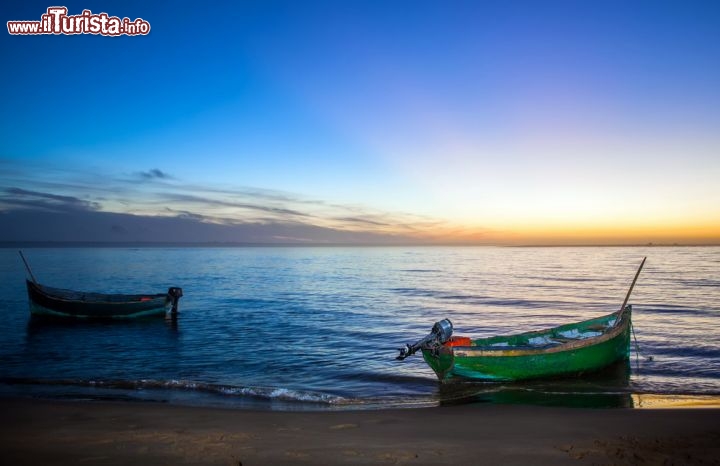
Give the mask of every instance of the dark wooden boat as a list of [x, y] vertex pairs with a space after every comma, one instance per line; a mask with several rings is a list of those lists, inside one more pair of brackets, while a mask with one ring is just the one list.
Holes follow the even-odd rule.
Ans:
[[20, 255], [29, 275], [33, 279], [26, 282], [31, 314], [36, 316], [88, 319], [129, 319], [169, 315], [174, 318], [177, 314], [179, 298], [184, 295], [180, 287], [170, 287], [166, 293], [150, 294], [111, 294], [77, 291], [50, 287], [39, 284], [23, 254], [20, 250]]
[[449, 319], [441, 320], [434, 325], [430, 334], [414, 344], [400, 350], [399, 361], [421, 350], [425, 362], [433, 369], [441, 382], [456, 378], [472, 379], [486, 381], [511, 381], [582, 374], [597, 371], [629, 357], [632, 307], [626, 304], [645, 260], [643, 259], [620, 310], [600, 317], [547, 329], [513, 335], [474, 339], [466, 337], [452, 336], [453, 326]]
[[166, 293], [129, 295], [123, 294], [107, 294], [77, 291], [48, 287], [26, 279], [31, 315], [78, 318], [85, 319], [129, 319], [156, 316], [163, 316], [169, 313], [173, 315], [177, 313], [179, 299], [182, 295], [182, 289], [177, 287], [170, 287]]

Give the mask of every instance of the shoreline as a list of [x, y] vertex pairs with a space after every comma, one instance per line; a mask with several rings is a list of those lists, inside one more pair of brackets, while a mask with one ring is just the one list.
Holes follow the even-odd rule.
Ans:
[[36, 402], [112, 403], [168, 406], [236, 411], [325, 413], [330, 412], [362, 412], [440, 408], [459, 406], [471, 407], [481, 405], [584, 409], [632, 409], [636, 410], [699, 409], [720, 409], [720, 394], [657, 393], [577, 392], [551, 393], [509, 390], [481, 393], [454, 398], [407, 398], [403, 400], [374, 398], [370, 399], [343, 399], [332, 401], [274, 398], [250, 395], [238, 397], [228, 401], [227, 397], [181, 391], [174, 393], [161, 390], [155, 393], [152, 387], [135, 387], [130, 390], [126, 389], [116, 390], [109, 388], [107, 393], [82, 391], [87, 386], [79, 386], [80, 391], [65, 391], [52, 394], [34, 391], [37, 385], [5, 384], [0, 380], [0, 400], [19, 400], [30, 403]]
[[149, 403], [61, 401], [17, 398], [0, 398], [0, 406], [5, 422], [0, 424], [0, 458], [4, 464], [82, 464], [119, 465], [134, 462], [145, 465], [178, 464], [238, 465], [273, 464], [519, 464], [720, 464], [720, 426], [717, 422], [720, 410], [716, 407], [701, 409], [597, 409], [481, 404], [429, 408], [343, 411], [304, 411], [286, 412], [194, 407]]

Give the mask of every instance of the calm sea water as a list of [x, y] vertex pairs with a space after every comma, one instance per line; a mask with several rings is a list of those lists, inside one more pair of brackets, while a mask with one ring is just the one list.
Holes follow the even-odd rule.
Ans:
[[[81, 399], [119, 399], [250, 408], [291, 409], [344, 409], [488, 402], [514, 402], [570, 405], [631, 406], [631, 393], [720, 394], [720, 247], [577, 248], [396, 247], [250, 248], [107, 248], [29, 249], [24, 251], [39, 282], [61, 288], [125, 293], [164, 292], [170, 285], [183, 287], [179, 319], [174, 324], [161, 319], [133, 322], [45, 323], [30, 319], [24, 281], [25, 271], [16, 249], [0, 249], [0, 394]], [[649, 257], [631, 299], [640, 354], [604, 372], [584, 378], [507, 384], [440, 384], [419, 356], [396, 362], [397, 348], [426, 335], [435, 321], [448, 317], [454, 322], [456, 335], [487, 336], [545, 328], [617, 311], [643, 255]]]

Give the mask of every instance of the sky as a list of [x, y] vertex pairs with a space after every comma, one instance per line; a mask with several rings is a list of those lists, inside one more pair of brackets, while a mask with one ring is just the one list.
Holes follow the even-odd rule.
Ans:
[[[150, 34], [133, 36], [0, 34], [0, 100], [0, 241], [156, 241], [326, 244], [330, 243], [515, 244], [720, 244], [720, 3], [712, 1], [357, 1], [116, 2], [87, 0], [62, 3], [73, 16], [85, 10], [150, 22]], [[0, 8], [2, 21], [39, 20], [51, 3], [5, 1]]]

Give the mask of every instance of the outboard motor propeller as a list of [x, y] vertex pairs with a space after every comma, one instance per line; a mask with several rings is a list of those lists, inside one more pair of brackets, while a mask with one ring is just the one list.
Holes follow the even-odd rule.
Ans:
[[450, 339], [453, 331], [453, 325], [449, 319], [444, 319], [435, 323], [430, 333], [426, 336], [412, 345], [408, 344], [407, 343], [406, 348], [399, 348], [400, 353], [396, 359], [398, 360], [402, 360], [422, 349], [427, 349], [435, 351], [446, 342]]

